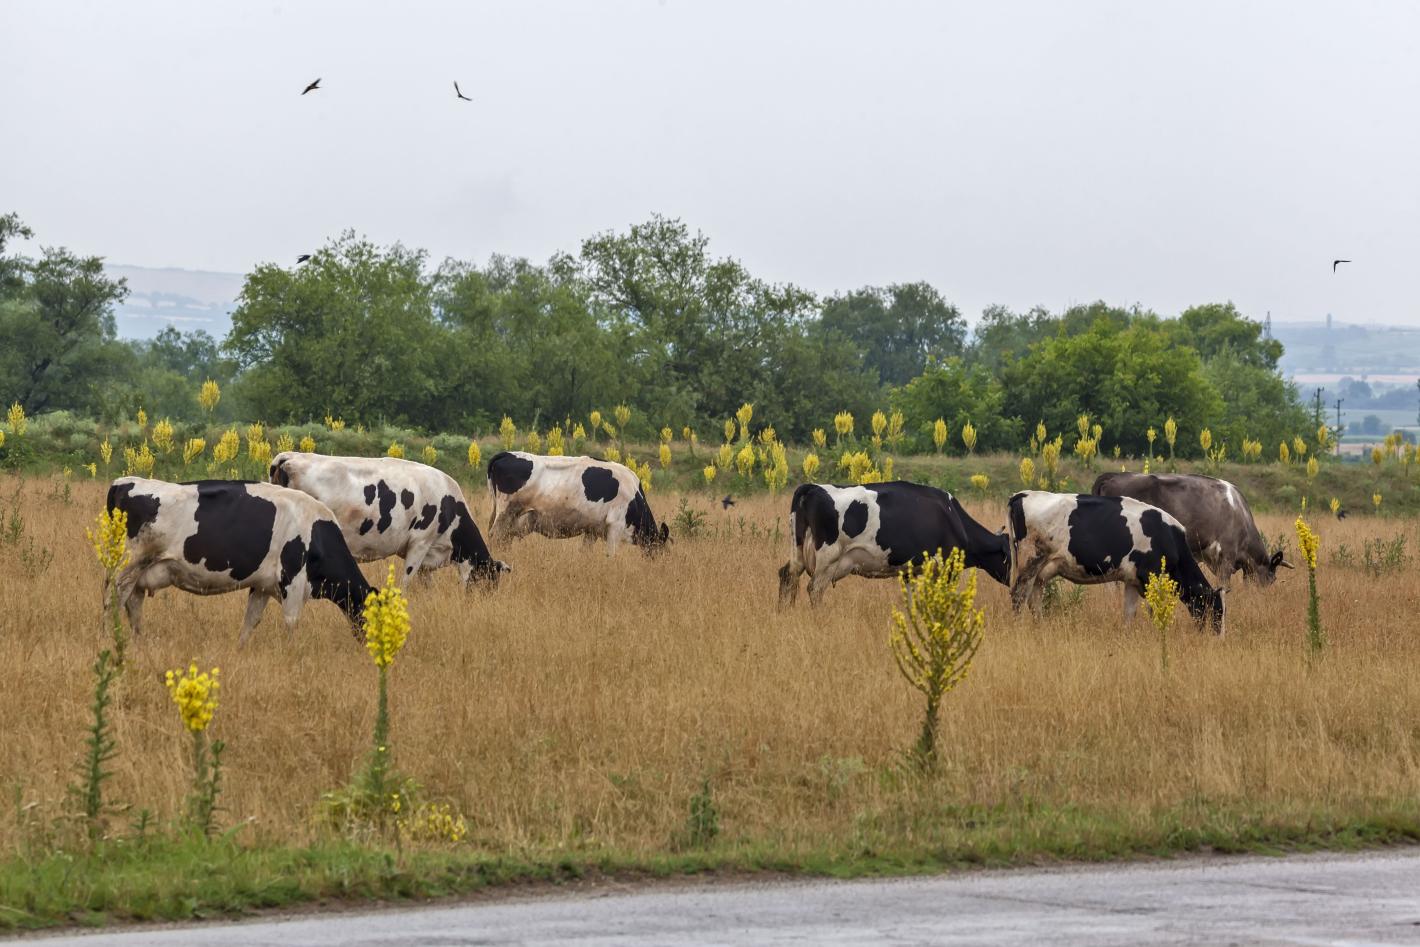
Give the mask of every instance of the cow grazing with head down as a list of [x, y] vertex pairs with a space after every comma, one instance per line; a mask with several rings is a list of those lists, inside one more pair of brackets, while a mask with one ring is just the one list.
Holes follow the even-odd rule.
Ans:
[[1184, 527], [1167, 512], [1131, 498], [1025, 491], [1013, 495], [1007, 503], [1012, 559], [1011, 596], [1015, 609], [1029, 601], [1033, 612], [1041, 613], [1043, 587], [1056, 576], [1078, 584], [1099, 584], [1117, 582], [1124, 584], [1124, 615], [1126, 623], [1132, 621], [1150, 576], [1163, 571], [1178, 584], [1180, 597], [1200, 627], [1209, 619], [1216, 634], [1224, 633], [1224, 593], [1211, 587], [1189, 549]]
[[307, 599], [330, 599], [345, 613], [353, 629], [358, 629], [365, 598], [372, 590], [347, 547], [334, 516], [325, 505], [304, 493], [265, 483], [211, 480], [180, 484], [126, 476], [112, 482], [105, 508], [126, 513], [129, 563], [116, 577], [118, 596], [135, 634], [139, 634], [144, 598], [170, 585], [202, 596], [249, 589], [248, 604], [238, 643], [245, 645], [270, 599], [279, 601], [288, 630], [295, 624]]
[[658, 527], [636, 474], [622, 464], [585, 457], [549, 456], [504, 451], [491, 458], [487, 468], [489, 493], [492, 499], [490, 535], [500, 538], [520, 538], [532, 532], [554, 538], [584, 535], [590, 540], [605, 538], [608, 555], [614, 554], [620, 543], [628, 541], [649, 553], [662, 549], [670, 538], [667, 524]]
[[1265, 587], [1274, 582], [1278, 567], [1292, 568], [1280, 550], [1269, 552], [1246, 501], [1234, 484], [1223, 480], [1200, 475], [1120, 473], [1103, 473], [1095, 480], [1091, 493], [1098, 496], [1128, 496], [1164, 510], [1180, 522], [1186, 530], [1190, 552], [1225, 584], [1229, 583], [1234, 572], [1241, 570], [1245, 578]]
[[898, 481], [855, 486], [809, 483], [796, 488], [790, 503], [790, 559], [780, 570], [780, 605], [795, 603], [802, 573], [810, 575], [808, 590], [811, 604], [818, 604], [827, 588], [849, 574], [878, 579], [897, 576], [907, 564], [919, 565], [929, 556], [962, 548], [966, 566], [980, 568], [1003, 585], [1009, 581], [1008, 541], [1005, 533], [993, 533], [971, 518], [954, 496], [938, 489], [909, 482]]
[[273, 483], [294, 488], [317, 498], [334, 512], [351, 551], [358, 561], [372, 561], [396, 555], [404, 559], [402, 585], [412, 577], [454, 564], [466, 588], [479, 581], [494, 584], [510, 566], [492, 558], [456, 480], [436, 468], [400, 458], [336, 457], [290, 451], [276, 455], [268, 472]]

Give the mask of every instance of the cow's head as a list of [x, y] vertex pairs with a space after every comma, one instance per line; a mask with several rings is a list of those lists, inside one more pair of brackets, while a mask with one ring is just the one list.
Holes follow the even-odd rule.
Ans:
[[670, 540], [668, 524], [662, 523], [658, 526], [642, 491], [638, 491], [627, 506], [626, 522], [631, 531], [632, 542], [640, 547], [649, 555], [653, 555], [663, 550]]
[[1277, 578], [1277, 569], [1282, 568], [1293, 569], [1293, 565], [1285, 560], [1282, 549], [1278, 549], [1260, 564], [1254, 563], [1245, 563], [1241, 565], [1245, 576], [1255, 582], [1262, 587], [1270, 586]]
[[670, 542], [669, 524], [661, 523], [658, 528], [653, 527], [643, 533], [637, 532], [633, 533], [633, 542], [641, 546], [644, 552], [649, 556], [653, 556], [663, 551]]
[[268, 469], [269, 481], [273, 484], [285, 487], [289, 487], [290, 483], [289, 477], [284, 470], [285, 457], [273, 461]]
[[479, 589], [486, 589], [490, 591], [496, 589], [502, 576], [512, 571], [511, 566], [504, 561], [490, 558], [478, 564], [467, 562], [460, 563], [459, 567], [466, 589], [470, 590]]
[[1216, 589], [1204, 585], [1193, 593], [1184, 596], [1184, 601], [1191, 615], [1199, 625], [1200, 629], [1206, 625], [1210, 626], [1215, 635], [1222, 635], [1225, 630], [1225, 601], [1226, 589], [1220, 588]]
[[1009, 586], [1011, 577], [1011, 545], [1008, 533], [1004, 530], [992, 536], [996, 543], [996, 547], [983, 551], [979, 556], [976, 565], [1001, 584]]

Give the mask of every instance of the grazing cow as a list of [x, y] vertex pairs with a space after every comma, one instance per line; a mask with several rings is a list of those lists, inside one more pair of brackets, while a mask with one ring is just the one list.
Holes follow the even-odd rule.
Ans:
[[1178, 520], [1186, 529], [1189, 547], [1196, 560], [1207, 566], [1222, 583], [1230, 585], [1232, 574], [1240, 569], [1246, 578], [1264, 587], [1275, 581], [1278, 567], [1292, 568], [1280, 550], [1269, 553], [1246, 501], [1235, 485], [1224, 480], [1198, 475], [1120, 473], [1103, 473], [1095, 480], [1091, 493], [1098, 496], [1128, 496], [1164, 510]]
[[494, 585], [509, 566], [492, 558], [456, 480], [434, 467], [398, 458], [336, 457], [291, 451], [279, 453], [270, 464], [270, 482], [297, 489], [325, 503], [335, 514], [350, 549], [358, 561], [372, 561], [398, 554], [404, 561], [402, 586], [411, 578], [454, 563], [466, 588], [482, 580]]
[[614, 554], [620, 543], [628, 540], [650, 554], [665, 546], [670, 536], [667, 524], [658, 527], [636, 474], [622, 464], [585, 457], [549, 456], [504, 451], [491, 458], [487, 468], [489, 493], [492, 499], [490, 536], [520, 538], [533, 531], [552, 538], [586, 535], [588, 543], [600, 537], [606, 539], [608, 555]]
[[323, 503], [301, 492], [259, 482], [209, 480], [180, 484], [134, 477], [114, 479], [107, 494], [106, 509], [125, 511], [130, 563], [117, 576], [118, 596], [135, 634], [139, 634], [144, 598], [170, 585], [202, 596], [249, 589], [249, 598], [238, 646], [246, 644], [269, 599], [278, 600], [289, 632], [307, 599], [328, 599], [342, 609], [356, 631], [366, 596], [372, 591], [347, 547], [333, 513]]
[[1132, 621], [1149, 578], [1162, 570], [1178, 584], [1180, 597], [1200, 626], [1210, 617], [1215, 634], [1223, 634], [1223, 591], [1213, 589], [1190, 551], [1184, 527], [1169, 513], [1132, 498], [1025, 491], [1013, 495], [1008, 503], [1012, 566], [1011, 595], [1015, 609], [1028, 601], [1038, 615], [1045, 584], [1057, 576], [1078, 584], [1124, 583], [1124, 621]]
[[1009, 551], [1006, 533], [993, 533], [971, 518], [953, 495], [932, 487], [901, 481], [851, 486], [811, 483], [797, 487], [790, 502], [790, 549], [789, 561], [780, 570], [780, 606], [796, 602], [800, 576], [807, 571], [810, 577], [808, 588], [810, 603], [817, 606], [828, 586], [851, 574], [876, 579], [896, 576], [908, 564], [918, 565], [940, 550], [945, 554], [958, 547], [963, 550], [966, 566], [981, 568], [1004, 586], [1009, 579]]

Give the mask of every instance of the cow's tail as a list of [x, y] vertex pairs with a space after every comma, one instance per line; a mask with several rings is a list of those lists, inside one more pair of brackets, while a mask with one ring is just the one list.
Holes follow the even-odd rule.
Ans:
[[491, 474], [487, 479], [487, 484], [490, 497], [490, 505], [491, 509], [490, 516], [488, 523], [487, 531], [491, 535], [494, 522], [496, 521], [498, 509], [498, 491]]

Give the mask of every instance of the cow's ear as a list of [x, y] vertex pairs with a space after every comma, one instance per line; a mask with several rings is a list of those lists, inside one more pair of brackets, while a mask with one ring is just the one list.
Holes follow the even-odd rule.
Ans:
[[1271, 569], [1274, 571], [1283, 564], [1283, 553], [1280, 549], [1275, 551], [1271, 557], [1270, 564]]

